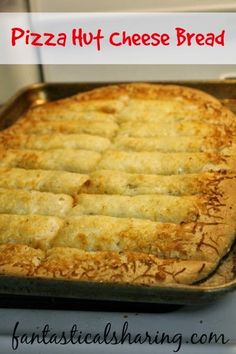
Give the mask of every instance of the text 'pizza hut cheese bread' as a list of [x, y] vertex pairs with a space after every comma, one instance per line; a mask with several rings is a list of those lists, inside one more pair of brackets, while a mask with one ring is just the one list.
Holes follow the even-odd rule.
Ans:
[[15, 124], [0, 133], [0, 274], [10, 275], [143, 285], [162, 285], [193, 284], [210, 276], [230, 249], [235, 239], [236, 223], [236, 120], [233, 114], [216, 99], [201, 91], [179, 86], [147, 84], [125, 84], [104, 87], [29, 109]]

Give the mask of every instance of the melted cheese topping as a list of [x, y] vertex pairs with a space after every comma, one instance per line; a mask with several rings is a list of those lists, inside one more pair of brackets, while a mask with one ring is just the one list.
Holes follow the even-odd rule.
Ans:
[[236, 181], [235, 134], [236, 128], [235, 117], [215, 99], [199, 91], [175, 86], [161, 85], [129, 84], [102, 88], [30, 109], [18, 122], [0, 134], [0, 272], [8, 274], [20, 274], [36, 276], [155, 285], [159, 283], [190, 283], [202, 279], [212, 272], [221, 259], [228, 251], [234, 239], [236, 228]]

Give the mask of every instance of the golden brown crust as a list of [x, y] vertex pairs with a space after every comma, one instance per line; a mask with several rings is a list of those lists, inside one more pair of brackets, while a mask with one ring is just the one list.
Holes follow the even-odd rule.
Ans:
[[0, 274], [12, 275], [23, 276], [29, 276], [33, 275], [39, 265], [41, 261], [45, 256], [44, 250], [36, 249], [32, 248], [26, 245], [16, 244], [2, 244], [0, 247]]
[[[17, 276], [31, 276], [43, 278], [65, 279], [85, 281], [90, 281], [92, 276], [93, 281], [101, 282], [102, 281], [145, 285], [184, 284], [191, 284], [191, 277], [194, 281], [203, 279], [213, 268], [214, 264], [209, 262], [193, 261], [192, 263], [170, 259], [165, 260], [149, 255], [130, 253], [116, 253], [104, 252], [90, 253], [71, 248], [53, 248], [47, 252], [29, 247], [25, 245], [14, 244], [4, 244], [0, 246], [0, 274], [5, 274]], [[200, 284], [205, 287], [221, 285], [233, 279], [235, 275], [234, 270], [234, 261], [235, 253], [232, 252], [226, 260], [210, 278]]]
[[[229, 177], [224, 175], [217, 179], [208, 183], [208, 195], [203, 197], [195, 196], [190, 197], [195, 201], [187, 205], [183, 197], [172, 211], [165, 198], [170, 199], [164, 195], [162, 199], [162, 211], [156, 207], [156, 218], [162, 219], [165, 223], [151, 222], [151, 215], [144, 220], [147, 213], [155, 213], [155, 204], [150, 206], [151, 200], [138, 208], [134, 202], [125, 201], [118, 211], [119, 199], [115, 195], [113, 202], [108, 195], [108, 204], [101, 203], [99, 212], [96, 212], [100, 202], [98, 197], [94, 213], [100, 216], [91, 216], [91, 208], [83, 216], [83, 210], [84, 202], [83, 195], [79, 195], [79, 203], [70, 213], [75, 216], [66, 219], [62, 228], [52, 243], [56, 246], [68, 246], [93, 251], [106, 250], [117, 251], [121, 250], [156, 254], [161, 257], [176, 257], [182, 259], [210, 260], [217, 263], [229, 250], [234, 240], [235, 234], [235, 227], [236, 209], [234, 203], [234, 192], [236, 188], [236, 176]], [[136, 219], [126, 218], [135, 212], [142, 215], [132, 215]], [[114, 217], [114, 208], [117, 215], [120, 211], [119, 218]], [[185, 219], [181, 221], [175, 218], [182, 218], [185, 214]], [[113, 215], [113, 216], [103, 216], [101, 215]]]
[[[5, 216], [0, 214], [2, 226], [1, 243], [14, 242], [14, 246], [10, 245], [0, 246], [0, 272], [6, 274], [21, 274], [42, 277], [152, 285], [163, 284], [189, 284], [205, 278], [214, 270], [221, 259], [229, 250], [235, 238], [236, 226], [236, 143], [235, 139], [236, 121], [234, 115], [217, 100], [209, 95], [197, 90], [180, 86], [146, 84], [141, 83], [109, 86], [97, 89], [30, 109], [17, 123], [0, 134], [0, 187], [12, 189], [2, 191], [2, 203], [0, 194], [0, 213], [9, 212]], [[68, 193], [74, 197], [68, 197], [68, 206], [62, 215], [58, 210], [60, 196], [50, 197], [51, 204], [56, 201], [50, 210], [51, 215], [60, 215], [62, 219], [45, 217], [44, 235], [36, 229], [43, 223], [43, 216], [31, 215], [35, 213], [44, 213], [45, 205], [34, 208], [30, 198], [35, 195], [40, 202], [44, 196], [43, 192]], [[10, 213], [22, 213], [22, 202], [24, 198], [29, 215], [10, 215]], [[6, 201], [7, 195], [13, 200], [14, 189], [35, 190], [40, 192], [15, 191], [15, 203]], [[25, 253], [28, 257], [28, 264], [21, 256]], [[75, 172], [68, 174], [68, 182], [64, 171]], [[35, 262], [36, 254], [40, 254], [39, 261]], [[30, 247], [43, 249], [45, 253], [35, 249]]]
[[[118, 137], [112, 147], [114, 150], [139, 151], [149, 151], [172, 152], [212, 152], [219, 151], [224, 153], [224, 149], [232, 146], [232, 139], [227, 135], [223, 134], [216, 139], [216, 136], [208, 134], [207, 136], [203, 137], [198, 136], [198, 139], [194, 139], [190, 136], [178, 136], [178, 139], [174, 136], [140, 137], [130, 137], [122, 136]], [[234, 139], [233, 141], [234, 145], [235, 143]]]
[[226, 170], [230, 172], [234, 172], [236, 168], [236, 155], [224, 155], [217, 153], [206, 153], [202, 152], [192, 153], [177, 153], [145, 152], [130, 152], [124, 151], [106, 150], [103, 155], [96, 168], [97, 170], [101, 170], [105, 169], [116, 170], [132, 173], [148, 174], [171, 175], [197, 173], [212, 171]]
[[22, 215], [4, 214], [0, 214], [0, 244], [5, 244], [10, 243], [27, 245], [34, 248], [47, 249], [51, 247], [51, 243], [58, 233], [63, 224], [63, 220], [57, 217], [50, 216], [34, 215]]
[[216, 99], [210, 95], [199, 90], [183, 86], [169, 85], [163, 85], [140, 83], [135, 83], [133, 84], [115, 85], [96, 89], [86, 93], [79, 94], [73, 98], [78, 102], [82, 102], [92, 100], [116, 99], [121, 98], [131, 98], [149, 100], [164, 99], [178, 97], [183, 99], [192, 104], [196, 104], [197, 107], [201, 114], [200, 120], [210, 117], [212, 119], [216, 119], [217, 123], [226, 125], [230, 131], [234, 131], [236, 126], [235, 118], [232, 112], [226, 108]]
[[[64, 120], [71, 115], [73, 119], [82, 113], [86, 112], [88, 117], [91, 112], [96, 112], [101, 115], [103, 114], [107, 117], [113, 118], [112, 114], [118, 114], [127, 104], [128, 100], [132, 99], [143, 100], [156, 100], [177, 99], [182, 100], [186, 103], [190, 103], [190, 112], [194, 104], [198, 113], [197, 120], [210, 122], [218, 125], [222, 124], [231, 132], [235, 130], [236, 125], [233, 113], [226, 108], [216, 99], [210, 95], [199, 90], [183, 86], [169, 85], [163, 85], [140, 83], [133, 84], [128, 84], [108, 86], [102, 87], [64, 99], [55, 102], [51, 102], [38, 107], [33, 108], [24, 116], [28, 119], [38, 119], [43, 120], [50, 116], [54, 120], [59, 119]], [[99, 118], [104, 119], [102, 116]]]
[[[80, 191], [81, 193], [98, 194], [106, 194], [111, 195], [115, 194], [120, 195], [149, 195], [151, 194], [158, 195], [162, 194], [167, 195], [180, 195], [208, 194], [216, 182], [220, 180], [226, 175], [226, 171], [212, 172], [206, 172], [191, 174], [183, 174], [166, 176], [164, 175], [136, 174], [113, 170], [99, 170], [92, 173], [83, 185]], [[231, 178], [236, 174], [231, 174], [227, 172], [227, 178]]]
[[12, 149], [0, 149], [0, 167], [17, 167], [27, 169], [34, 169], [53, 170], [73, 172], [80, 173], [87, 173], [92, 170], [94, 170], [97, 164], [101, 157], [100, 153], [92, 151], [85, 150], [63, 149], [42, 150]]
[[193, 261], [189, 263], [185, 261], [169, 259], [160, 259], [152, 255], [128, 252], [123, 253], [111, 252], [85, 252], [81, 250], [70, 248], [53, 248], [44, 253], [42, 250], [36, 250], [25, 245], [17, 245], [0, 245], [0, 274], [18, 275], [31, 276], [43, 278], [66, 279], [72, 280], [121, 283], [144, 285], [183, 284], [188, 284], [205, 277], [208, 273], [212, 271], [214, 264], [210, 262]]
[[47, 252], [47, 257], [37, 270], [36, 274], [42, 277], [65, 278], [75, 280], [120, 283], [127, 283], [143, 285], [174, 284], [178, 283], [187, 284], [205, 277], [208, 273], [212, 271], [212, 263], [208, 262], [194, 261], [188, 262], [180, 260], [166, 259], [160, 259], [152, 255], [128, 252], [123, 253], [111, 252], [86, 252], [71, 248], [53, 248]]
[[103, 99], [112, 100], [117, 99], [120, 97], [127, 96], [131, 98], [142, 99], [156, 99], [169, 97], [171, 98], [180, 96], [178, 97], [184, 98], [199, 105], [204, 104], [211, 103], [221, 107], [220, 102], [212, 96], [202, 91], [184, 86], [170, 85], [143, 83], [130, 83], [128, 84], [123, 84], [117, 85], [100, 87], [84, 93], [80, 93], [72, 97], [72, 99], [78, 102], [88, 101], [93, 100], [105, 100]]
[[2, 133], [0, 136], [0, 146], [4, 149], [10, 148], [17, 149], [33, 149], [40, 150], [63, 149], [79, 149], [95, 151], [100, 152], [105, 150], [109, 147], [110, 143], [109, 139], [100, 136], [85, 134], [63, 134], [59, 133], [49, 134], [40, 134], [42, 135], [32, 134], [28, 135], [26, 134], [22, 134]]
[[6, 168], [2, 167], [0, 170], [0, 188], [14, 189], [33, 190], [44, 192], [51, 192], [57, 194], [64, 193], [73, 196], [79, 193], [84, 184], [89, 180], [89, 176], [85, 174], [73, 173], [68, 172], [64, 171], [55, 171], [36, 169], [27, 170], [23, 168]]
[[83, 120], [75, 121], [65, 121], [55, 120], [48, 122], [46, 121], [28, 120], [26, 116], [25, 118], [20, 120], [16, 125], [8, 129], [7, 132], [13, 132], [13, 134], [40, 134], [38, 135], [47, 134], [57, 133], [66, 134], [88, 134], [100, 136], [107, 138], [111, 138], [117, 133], [118, 129], [118, 125], [114, 122], [92, 121]]
[[71, 211], [74, 202], [72, 197], [68, 195], [64, 194], [57, 194], [45, 192], [31, 191], [22, 190], [18, 189], [14, 189], [0, 188], [0, 214], [8, 214], [29, 215], [33, 215], [35, 214], [40, 215], [64, 217]]

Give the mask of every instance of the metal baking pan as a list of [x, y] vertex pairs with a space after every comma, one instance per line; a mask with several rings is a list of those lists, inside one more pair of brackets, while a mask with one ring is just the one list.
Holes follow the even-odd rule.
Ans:
[[[205, 286], [201, 284], [188, 286], [184, 285], [172, 286], [157, 286], [153, 287], [132, 285], [122, 285], [103, 283], [85, 282], [65, 280], [45, 279], [30, 278], [7, 276], [4, 275], [0, 276], [0, 292], [1, 306], [7, 307], [12, 306], [36, 307], [63, 308], [71, 308], [72, 304], [85, 306], [87, 310], [86, 302], [90, 309], [101, 309], [105, 303], [105, 309], [109, 308], [113, 309], [128, 307], [131, 311], [133, 306], [134, 310], [155, 311], [155, 309], [163, 310], [170, 305], [202, 305], [216, 300], [225, 294], [236, 289], [236, 273], [234, 279], [219, 286]], [[14, 123], [19, 117], [23, 113], [30, 107], [42, 104], [51, 101], [70, 96], [79, 92], [83, 92], [91, 89], [114, 83], [39, 83], [31, 86], [20, 91], [1, 108], [0, 113], [0, 129], [4, 129]], [[162, 82], [162, 84], [174, 84], [187, 86], [202, 90], [211, 94], [219, 99], [229, 108], [236, 113], [236, 80], [225, 80], [223, 81], [192, 81], [170, 82]], [[234, 268], [236, 270], [236, 259]]]

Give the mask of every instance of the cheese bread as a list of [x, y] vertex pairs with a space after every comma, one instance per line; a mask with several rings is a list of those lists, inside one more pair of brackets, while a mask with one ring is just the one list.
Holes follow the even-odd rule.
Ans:
[[160, 285], [193, 284], [208, 279], [204, 284], [216, 284], [227, 265], [212, 276], [234, 243], [236, 228], [236, 120], [234, 115], [215, 98], [201, 91], [181, 86], [137, 83], [106, 86], [70, 97], [31, 108], [10, 127], [0, 132], [0, 274], [85, 281], [155, 286]]

